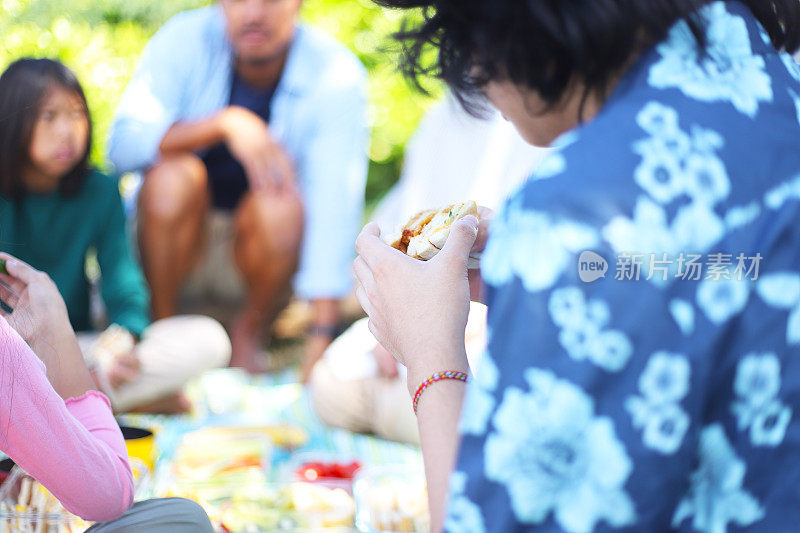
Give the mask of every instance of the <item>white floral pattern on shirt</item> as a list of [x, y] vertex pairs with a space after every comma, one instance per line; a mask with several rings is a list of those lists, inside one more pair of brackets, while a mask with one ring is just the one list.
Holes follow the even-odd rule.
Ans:
[[779, 210], [787, 201], [796, 201], [800, 200], [800, 175], [799, 175], [767, 191], [764, 196], [764, 203], [770, 210]]
[[634, 175], [634, 179], [654, 200], [662, 204], [668, 204], [684, 194], [694, 201], [712, 206], [727, 197], [730, 191], [730, 181], [722, 161], [715, 153], [725, 145], [723, 139], [717, 132], [694, 125], [689, 133], [683, 131], [679, 125], [678, 114], [674, 109], [657, 102], [650, 102], [637, 114], [637, 122], [651, 137], [635, 142], [632, 150], [643, 158]]
[[785, 309], [790, 311], [787, 324], [786, 339], [787, 344], [792, 345], [800, 344], [800, 274], [789, 272], [777, 272], [761, 276], [756, 285], [756, 292], [768, 305], [780, 309]]
[[711, 322], [718, 325], [727, 321], [742, 311], [746, 306], [751, 290], [750, 281], [746, 279], [738, 280], [734, 278], [730, 279], [705, 279], [700, 282], [697, 291], [697, 304]]
[[450, 492], [446, 517], [444, 527], [446, 531], [454, 533], [484, 533], [486, 530], [483, 516], [480, 507], [469, 499], [466, 494], [467, 475], [462, 472], [456, 471], [451, 474], [450, 481]]
[[729, 232], [739, 229], [755, 221], [762, 212], [761, 206], [756, 199], [746, 205], [740, 206], [733, 206], [727, 211], [724, 218], [726, 227]]
[[631, 396], [625, 401], [625, 406], [632, 418], [634, 428], [643, 429], [643, 441], [646, 446], [666, 455], [673, 454], [680, 448], [690, 424], [689, 417], [679, 404], [689, 392], [690, 376], [690, 366], [686, 357], [681, 354], [674, 354], [662, 351], [654, 353], [650, 358], [646, 367], [640, 377], [638, 384], [642, 396]]
[[493, 419], [494, 431], [488, 437], [485, 448], [485, 470], [487, 478], [505, 486], [510, 498], [513, 512], [519, 522], [526, 524], [542, 524], [551, 513], [560, 527], [570, 533], [587, 533], [593, 530], [598, 522], [604, 521], [615, 528], [632, 524], [636, 514], [631, 498], [623, 488], [632, 470], [632, 463], [616, 434], [611, 419], [595, 416], [593, 399], [572, 383], [556, 378], [551, 372], [530, 368], [524, 372], [531, 392], [512, 387], [506, 389], [503, 401]]
[[681, 331], [685, 335], [690, 335], [694, 332], [695, 324], [695, 310], [691, 303], [682, 299], [675, 299], [670, 302], [669, 307], [670, 313]]
[[552, 152], [545, 157], [537, 168], [534, 175], [537, 178], [550, 178], [562, 173], [566, 170], [566, 159], [560, 152], [556, 151], [557, 152]]
[[[637, 124], [651, 136], [633, 143], [632, 150], [643, 158], [634, 173], [634, 180], [646, 194], [637, 199], [632, 219], [621, 214], [612, 218], [603, 229], [603, 236], [617, 253], [644, 254], [641, 267], [644, 276], [650, 273], [649, 254], [666, 254], [673, 256], [686, 251], [701, 253], [708, 250], [723, 237], [726, 231], [726, 223], [716, 211], [716, 206], [730, 195], [731, 186], [726, 167], [717, 153], [725, 145], [722, 136], [714, 130], [693, 125], [688, 132], [681, 129], [677, 111], [669, 106], [651, 101], [645, 105], [637, 115]], [[672, 222], [668, 221], [666, 207], [680, 199], [690, 200], [677, 206]], [[664, 284], [663, 276], [652, 276], [651, 281], [657, 285]]]
[[800, 124], [800, 94], [792, 89], [788, 89], [789, 94], [794, 103], [797, 115], [798, 121], [799, 126]]
[[791, 76], [797, 81], [800, 82], [800, 66], [790, 54], [781, 51], [780, 56], [782, 62], [783, 62]]
[[496, 401], [492, 392], [496, 389], [499, 378], [499, 371], [489, 351], [485, 350], [477, 365], [473, 377], [466, 390], [459, 427], [460, 433], [475, 435], [483, 435], [486, 431], [488, 422], [495, 407]]
[[764, 509], [754, 497], [743, 488], [746, 465], [736, 454], [728, 439], [722, 426], [717, 423], [703, 429], [700, 439], [699, 452], [700, 464], [697, 470], [692, 473], [689, 493], [678, 505], [673, 518], [673, 527], [678, 527], [685, 519], [692, 518], [692, 527], [703, 533], [726, 533], [729, 523], [733, 523], [741, 527], [749, 526], [762, 519], [765, 515]]
[[750, 353], [743, 358], [738, 365], [734, 384], [734, 388], [737, 398], [731, 409], [737, 420], [737, 426], [740, 431], [749, 429], [751, 442], [755, 446], [777, 446], [782, 442], [793, 411], [777, 398], [780, 387], [780, 363], [775, 353]]
[[677, 88], [688, 96], [703, 101], [728, 101], [740, 112], [752, 118], [756, 116], [760, 102], [771, 102], [773, 98], [771, 79], [766, 71], [764, 58], [752, 53], [750, 38], [745, 21], [741, 17], [727, 12], [723, 2], [715, 2], [702, 10], [709, 21], [707, 33], [707, 54], [703, 55], [686, 21], [679, 22], [670, 32], [667, 41], [656, 48], [662, 58], [650, 69], [649, 82], [653, 87], [664, 89]]
[[565, 287], [553, 291], [549, 301], [549, 309], [553, 322], [560, 327], [559, 342], [571, 358], [577, 361], [587, 360], [609, 372], [617, 372], [623, 369], [634, 352], [629, 338], [620, 331], [605, 329], [610, 319], [610, 310], [605, 302], [595, 299], [587, 302], [582, 291], [576, 287]]
[[493, 231], [498, 237], [489, 240], [481, 262], [483, 279], [491, 285], [498, 286], [511, 282], [515, 277], [519, 277], [527, 291], [534, 292], [550, 288], [560, 277], [576, 253], [595, 246], [599, 240], [596, 230], [586, 225], [567, 220], [557, 220], [547, 213], [523, 209], [519, 201], [514, 201], [499, 213], [493, 222]]

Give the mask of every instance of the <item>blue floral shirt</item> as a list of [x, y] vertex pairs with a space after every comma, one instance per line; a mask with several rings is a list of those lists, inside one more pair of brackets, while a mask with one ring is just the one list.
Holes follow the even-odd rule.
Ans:
[[800, 72], [790, 56], [776, 52], [757, 20], [742, 3], [717, 1], [702, 10], [708, 22], [708, 55], [701, 55], [686, 22], [678, 22], [665, 40], [643, 55], [617, 87], [598, 117], [560, 139], [558, 149], [497, 214], [481, 268], [488, 287], [489, 345], [468, 387], [460, 429], [462, 437], [445, 527], [452, 532], [537, 530], [582, 533], [593, 531], [791, 531], [800, 523], [800, 236]]

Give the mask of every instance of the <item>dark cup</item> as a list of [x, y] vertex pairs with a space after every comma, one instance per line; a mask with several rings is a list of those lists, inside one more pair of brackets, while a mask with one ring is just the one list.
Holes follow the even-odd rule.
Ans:
[[0, 484], [2, 484], [8, 477], [11, 471], [15, 465], [14, 461], [9, 458], [4, 460], [0, 461]]

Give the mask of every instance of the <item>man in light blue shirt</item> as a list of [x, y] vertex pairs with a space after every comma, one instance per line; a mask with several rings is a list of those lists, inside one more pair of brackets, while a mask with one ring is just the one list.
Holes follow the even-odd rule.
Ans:
[[[366, 71], [353, 54], [334, 39], [296, 22], [301, 0], [221, 0], [215, 5], [179, 14], [167, 22], [149, 42], [139, 67], [120, 102], [109, 140], [109, 158], [120, 172], [140, 171], [145, 175], [139, 197], [138, 236], [144, 270], [151, 288], [154, 319], [175, 315], [178, 296], [185, 281], [200, 269], [206, 246], [209, 214], [227, 213], [233, 235], [233, 257], [246, 287], [246, 303], [232, 325], [233, 365], [257, 371], [258, 340], [285, 303], [292, 283], [298, 296], [312, 301], [315, 316], [307, 349], [307, 370], [332, 339], [338, 320], [338, 300], [351, 289], [351, 253], [361, 220], [367, 164]], [[228, 269], [217, 269], [207, 278], [229, 277]]]

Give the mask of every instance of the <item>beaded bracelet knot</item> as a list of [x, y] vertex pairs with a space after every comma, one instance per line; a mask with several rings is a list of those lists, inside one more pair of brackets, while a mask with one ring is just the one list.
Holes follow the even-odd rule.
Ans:
[[413, 397], [413, 410], [416, 416], [420, 398], [425, 390], [434, 383], [445, 380], [455, 380], [465, 382], [468, 380], [468, 374], [460, 371], [445, 371], [435, 373], [421, 383], [417, 389]]

